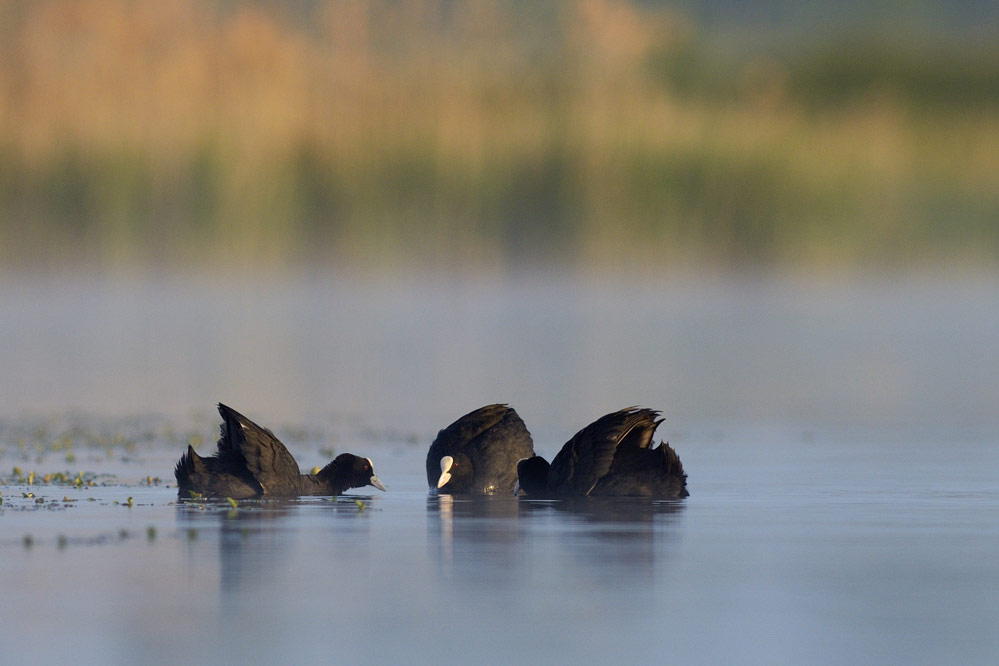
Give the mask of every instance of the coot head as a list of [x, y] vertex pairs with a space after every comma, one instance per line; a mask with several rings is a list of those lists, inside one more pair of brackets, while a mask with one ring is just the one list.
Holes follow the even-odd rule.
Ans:
[[474, 471], [472, 463], [467, 455], [460, 453], [452, 455], [443, 456], [440, 461], [441, 474], [437, 482], [437, 491], [444, 493], [458, 493], [469, 492], [474, 478]]
[[547, 480], [550, 464], [543, 458], [539, 456], [534, 456], [519, 461], [517, 465], [518, 481], [518, 489], [522, 491], [529, 496], [541, 496], [546, 494], [548, 490]]
[[324, 477], [335, 487], [341, 487], [345, 490], [349, 488], [357, 488], [370, 485], [382, 491], [387, 490], [374, 473], [372, 462], [370, 458], [365, 458], [347, 453], [338, 456], [316, 476]]

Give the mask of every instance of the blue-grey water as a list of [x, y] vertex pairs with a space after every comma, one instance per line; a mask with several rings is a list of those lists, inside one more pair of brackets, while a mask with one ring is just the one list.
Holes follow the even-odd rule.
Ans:
[[[465, 663], [624, 663], [646, 661], [695, 664], [994, 663], [999, 659], [999, 427], [998, 280], [980, 277], [795, 283], [784, 280], [615, 282], [515, 278], [493, 282], [420, 280], [378, 285], [323, 278], [264, 281], [5, 281], [0, 288], [0, 493], [0, 651], [12, 663]], [[473, 500], [427, 496], [424, 454], [437, 429], [475, 407], [495, 400], [513, 403], [534, 433], [537, 450], [550, 457], [573, 432], [601, 414], [632, 403], [664, 409], [662, 432], [685, 462], [692, 496], [683, 502], [619, 501], [543, 502], [504, 497]], [[275, 430], [306, 469], [327, 462], [331, 449], [368, 454], [389, 491], [276, 503], [176, 503], [171, 467], [189, 440], [210, 451], [216, 426], [213, 404], [221, 399]], [[68, 471], [66, 482], [44, 475]]]

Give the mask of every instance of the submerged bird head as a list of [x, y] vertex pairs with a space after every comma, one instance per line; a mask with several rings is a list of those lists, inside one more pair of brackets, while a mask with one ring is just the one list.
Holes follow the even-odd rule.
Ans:
[[517, 465], [518, 480], [515, 494], [521, 491], [528, 496], [541, 496], [547, 493], [548, 487], [547, 479], [550, 465], [545, 459], [539, 456], [521, 459]]

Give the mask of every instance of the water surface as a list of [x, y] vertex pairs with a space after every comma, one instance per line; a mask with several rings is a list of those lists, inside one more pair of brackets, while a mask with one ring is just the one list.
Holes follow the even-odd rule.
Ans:
[[[432, 282], [366, 288], [323, 279], [260, 284], [248, 291], [232, 284], [5, 283], [1, 290], [4, 382], [0, 383], [0, 581], [0, 645], [11, 662], [202, 663], [624, 663], [647, 661], [693, 664], [995, 663], [998, 653], [999, 429], [996, 425], [999, 315], [989, 304], [998, 284], [988, 280], [850, 285], [672, 283], [639, 285], [517, 281], [497, 286]], [[690, 476], [690, 498], [679, 502], [620, 500], [569, 502], [428, 497], [423, 457], [436, 430], [475, 406], [498, 400], [514, 403], [532, 431], [539, 452], [550, 457], [574, 431], [602, 413], [636, 402], [666, 410], [662, 433], [678, 451]], [[390, 492], [274, 503], [177, 503], [171, 468], [190, 440], [210, 450], [218, 424], [211, 405], [220, 399], [275, 430], [307, 469], [328, 461], [331, 448], [369, 455]], [[45, 484], [43, 476], [67, 471], [67, 485]], [[18, 480], [35, 470], [34, 485]]]

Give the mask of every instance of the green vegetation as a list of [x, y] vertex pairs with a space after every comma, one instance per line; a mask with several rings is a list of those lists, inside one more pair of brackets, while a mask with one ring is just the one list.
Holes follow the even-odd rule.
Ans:
[[0, 7], [0, 266], [52, 267], [79, 261], [110, 267], [159, 265], [273, 267], [314, 263], [383, 268], [405, 264], [453, 267], [563, 262], [596, 268], [693, 263], [816, 266], [918, 261], [995, 262], [999, 246], [999, 41], [896, 34], [801, 40], [742, 49], [721, 41], [671, 10], [618, 0], [541, 3], [381, 1], [303, 4], [286, 11], [280, 3], [6, 1]]

